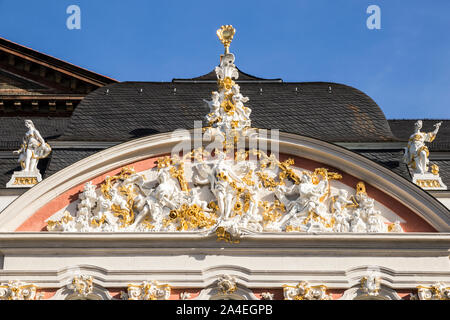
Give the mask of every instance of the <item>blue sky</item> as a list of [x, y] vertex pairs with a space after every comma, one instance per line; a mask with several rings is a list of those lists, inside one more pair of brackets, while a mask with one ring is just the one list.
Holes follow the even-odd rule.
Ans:
[[[169, 81], [173, 78], [194, 77], [212, 71], [224, 49], [214, 33], [221, 24], [231, 24], [238, 30], [230, 49], [236, 56], [236, 65], [245, 72], [264, 78], [281, 78], [285, 81], [326, 81], [342, 83], [358, 88], [374, 99], [388, 118], [450, 118], [450, 0], [411, 0], [367, 1], [363, 0], [253, 1], [200, 1], [88, 0], [84, 1], [48, 0], [31, 1], [11, 0], [0, 0], [0, 36], [39, 51], [121, 81]], [[66, 27], [67, 7], [74, 4], [81, 8], [81, 30], [70, 30]], [[378, 5], [381, 10], [381, 30], [369, 30], [365, 23], [370, 14], [365, 12], [369, 5]]]

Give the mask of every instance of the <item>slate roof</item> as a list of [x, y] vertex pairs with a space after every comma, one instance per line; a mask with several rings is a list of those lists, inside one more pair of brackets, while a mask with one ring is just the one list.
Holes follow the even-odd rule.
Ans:
[[48, 166], [45, 171], [44, 178], [48, 177], [74, 163], [94, 154], [102, 150], [99, 149], [88, 149], [90, 150], [82, 149], [56, 149], [52, 151], [52, 154]]
[[[248, 82], [246, 81], [269, 82], [283, 82], [281, 78], [273, 79], [266, 79], [254, 76], [246, 73], [242, 71], [238, 68], [235, 69], [238, 69], [238, 79], [234, 81], [238, 83]], [[174, 82], [187, 82], [206, 81], [210, 81], [216, 83], [217, 81], [217, 76], [215, 72], [215, 68], [208, 73], [197, 77], [185, 79], [176, 78], [171, 81]]]
[[[251, 99], [246, 105], [252, 109], [252, 126], [258, 128], [273, 129], [312, 137], [333, 142], [341, 141], [357, 142], [396, 141], [382, 111], [372, 99], [359, 90], [345, 85], [325, 82], [283, 83], [278, 82], [250, 82], [241, 84], [241, 93]], [[153, 82], [125, 82], [105, 86], [89, 94], [76, 108], [64, 133], [58, 140], [125, 141], [151, 134], [169, 132], [182, 128], [189, 129], [194, 128], [194, 121], [203, 119], [209, 110], [202, 100], [210, 98], [211, 91], [218, 89], [214, 82], [178, 82], [157, 83]]]
[[411, 181], [411, 176], [408, 169], [406, 164], [404, 164], [402, 159], [403, 157], [403, 150], [399, 149], [400, 150], [355, 150], [355, 152], [383, 166], [387, 168], [401, 176]]
[[0, 150], [15, 150], [19, 148], [22, 142], [23, 137], [27, 131], [24, 122], [26, 119], [30, 119], [46, 141], [49, 140], [54, 139], [62, 135], [66, 127], [69, 122], [69, 118], [65, 117], [0, 117]]
[[446, 160], [438, 160], [430, 161], [430, 164], [437, 164], [439, 167], [439, 174], [442, 180], [447, 187], [448, 188], [450, 188], [450, 159]]
[[[450, 151], [450, 120], [436, 120], [425, 119], [423, 122], [422, 132], [430, 132], [435, 129], [434, 124], [443, 121], [439, 129], [436, 139], [431, 143], [427, 143], [428, 148], [432, 151]], [[399, 139], [403, 141], [408, 141], [409, 137], [413, 134], [414, 130], [414, 125], [417, 119], [413, 119], [403, 120], [394, 119], [392, 120], [388, 120], [392, 133]], [[450, 117], [450, 111], [449, 114]]]

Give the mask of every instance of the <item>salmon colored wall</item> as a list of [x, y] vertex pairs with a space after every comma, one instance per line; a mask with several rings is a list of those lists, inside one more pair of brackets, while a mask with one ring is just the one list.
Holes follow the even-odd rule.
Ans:
[[[84, 183], [90, 181], [98, 187], [104, 180], [106, 176], [114, 176], [120, 172], [122, 166], [89, 180], [65, 192], [42, 207], [37, 210], [35, 214], [24, 222], [16, 231], [46, 231], [46, 225], [45, 220], [72, 202], [77, 200], [84, 187]], [[369, 196], [373, 198], [394, 212], [407, 222], [400, 224], [405, 232], [436, 232], [436, 230], [423, 219], [417, 215], [411, 210], [389, 195], [367, 183], [366, 184], [366, 190]], [[280, 160], [283, 161], [289, 158], [293, 158], [295, 162], [294, 166], [298, 166], [312, 171], [316, 168], [323, 167], [335, 172], [341, 173], [343, 177], [340, 181], [354, 189], [360, 180], [349, 174], [345, 173], [340, 170], [324, 164], [311, 160], [290, 155], [280, 154]], [[136, 172], [147, 170], [156, 166], [156, 159], [166, 155], [147, 159], [126, 165], [134, 168]]]
[[274, 294], [274, 296], [273, 300], [283, 300], [284, 298], [283, 293], [283, 289], [276, 289], [258, 288], [254, 288], [256, 289], [252, 289], [252, 291], [255, 295], [257, 297], [260, 299], [262, 298], [262, 293], [264, 292], [268, 292]]
[[37, 294], [43, 294], [42, 300], [44, 300], [52, 298], [54, 296], [58, 289], [50, 288], [48, 289], [39, 289], [37, 290]]
[[[196, 298], [200, 293], [202, 289], [198, 288], [187, 288], [183, 289], [171, 289], [171, 292], [169, 300], [180, 300], [180, 293], [185, 292], [191, 293], [191, 299]], [[284, 300], [283, 289], [275, 288], [277, 289], [269, 288], [271, 289], [263, 288], [255, 288], [251, 290], [257, 298], [261, 299], [261, 294], [264, 292], [269, 292], [274, 294], [274, 300]], [[121, 299], [120, 294], [122, 292], [126, 292], [128, 288], [109, 288], [108, 291], [112, 298], [117, 299]], [[342, 297], [344, 293], [345, 289], [329, 289], [325, 292], [332, 295], [332, 300], [336, 300]], [[37, 293], [43, 293], [44, 295], [42, 299], [49, 299], [54, 296], [58, 289], [53, 288], [51, 289], [39, 289]], [[396, 290], [397, 294], [401, 297], [402, 300], [409, 300], [413, 292], [409, 289], [404, 289], [400, 290]]]

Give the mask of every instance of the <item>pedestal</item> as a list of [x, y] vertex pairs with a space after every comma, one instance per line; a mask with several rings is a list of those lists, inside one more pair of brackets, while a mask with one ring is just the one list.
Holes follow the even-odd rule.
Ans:
[[6, 186], [8, 188], [30, 188], [32, 187], [41, 181], [42, 181], [42, 177], [39, 171], [15, 171]]
[[417, 174], [413, 173], [412, 176], [412, 181], [423, 189], [426, 190], [447, 190], [447, 186], [442, 182], [442, 180], [439, 175], [436, 175], [431, 173]]

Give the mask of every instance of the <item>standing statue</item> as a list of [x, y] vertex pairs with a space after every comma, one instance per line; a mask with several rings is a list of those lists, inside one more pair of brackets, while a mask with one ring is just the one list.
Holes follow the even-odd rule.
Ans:
[[50, 146], [46, 143], [36, 128], [31, 120], [25, 120], [25, 125], [28, 129], [23, 140], [23, 142], [20, 149], [12, 152], [19, 155], [18, 163], [20, 161], [23, 171], [31, 171], [29, 172], [37, 171], [37, 166], [38, 160], [46, 157], [50, 154], [51, 150]]
[[406, 163], [410, 166], [414, 173], [423, 174], [428, 172], [429, 155], [429, 151], [424, 142], [432, 142], [435, 138], [439, 129], [441, 122], [434, 124], [435, 129], [434, 131], [427, 133], [419, 131], [422, 127], [422, 121], [418, 120], [415, 124], [415, 129], [414, 133], [410, 136], [407, 147], [405, 148], [404, 161]]
[[435, 129], [431, 132], [421, 132], [422, 125], [422, 121], [418, 120], [415, 124], [415, 131], [410, 137], [403, 158], [404, 163], [408, 165], [412, 172], [412, 182], [426, 190], [446, 190], [447, 188], [439, 176], [439, 167], [435, 164], [431, 166], [431, 174], [429, 171], [429, 151], [424, 142], [431, 142], [435, 139], [442, 122], [437, 123], [434, 125]]
[[41, 181], [42, 178], [37, 166], [39, 160], [47, 157], [51, 153], [51, 148], [44, 140], [39, 132], [35, 127], [31, 120], [25, 120], [25, 125], [28, 129], [24, 137], [21, 148], [12, 152], [19, 155], [18, 161], [21, 165], [23, 171], [18, 171], [14, 172], [10, 180], [7, 184], [7, 187], [31, 187]]

